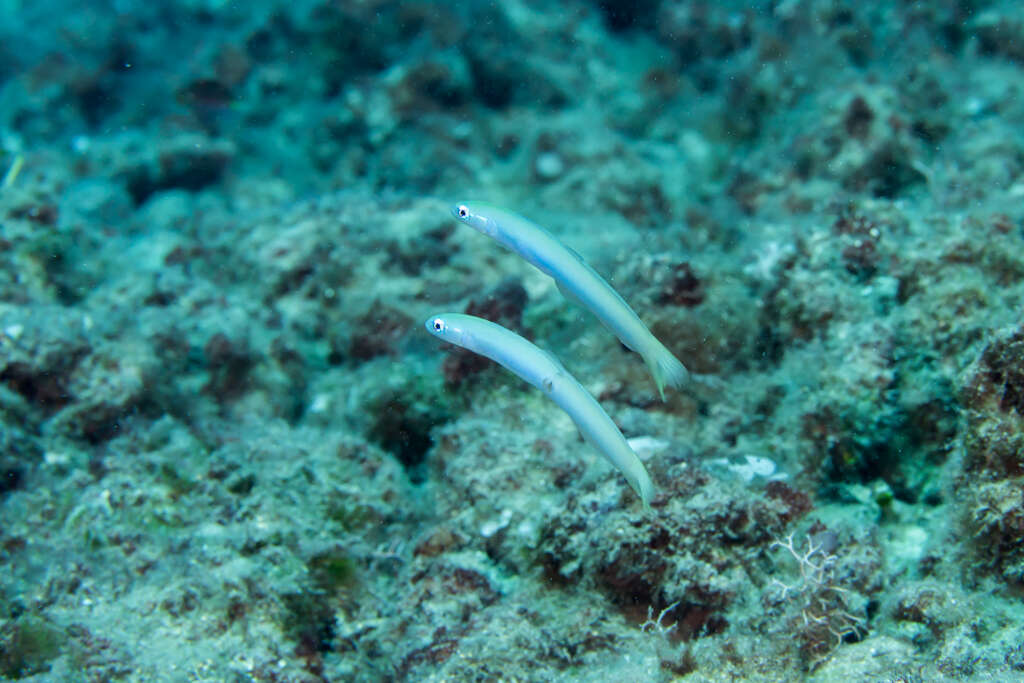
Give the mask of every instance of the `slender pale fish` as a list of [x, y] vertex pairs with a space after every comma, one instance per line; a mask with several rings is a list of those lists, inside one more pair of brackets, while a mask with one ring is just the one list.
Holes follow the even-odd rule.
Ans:
[[612, 420], [593, 397], [561, 364], [555, 357], [520, 336], [501, 326], [478, 317], [454, 313], [444, 313], [429, 317], [425, 323], [427, 330], [436, 337], [484, 356], [498, 363], [542, 391], [570, 416], [585, 439], [600, 452], [622, 473], [645, 507], [649, 507], [654, 490], [653, 484], [643, 464]]
[[689, 375], [686, 368], [649, 330], [623, 298], [575, 252], [542, 227], [514, 213], [482, 203], [460, 203], [452, 207], [452, 214], [458, 220], [499, 242], [551, 277], [565, 297], [590, 310], [625, 346], [641, 355], [653, 377], [662, 400], [666, 384], [679, 388]]

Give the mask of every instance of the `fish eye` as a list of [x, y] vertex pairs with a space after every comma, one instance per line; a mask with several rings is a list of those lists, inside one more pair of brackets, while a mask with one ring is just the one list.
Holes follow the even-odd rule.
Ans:
[[468, 207], [464, 205], [460, 205], [457, 210], [460, 218], [464, 218], [468, 217], [469, 213]]
[[444, 328], [444, 324], [443, 320], [439, 318], [435, 318], [433, 321], [432, 326], [435, 332], [441, 332]]

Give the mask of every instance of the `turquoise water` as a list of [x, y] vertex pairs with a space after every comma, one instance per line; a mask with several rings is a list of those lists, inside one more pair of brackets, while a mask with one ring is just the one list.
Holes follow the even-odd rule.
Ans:
[[[773, 3], [584, 0], [438, 3], [387, 0], [32, 4], [0, 2], [0, 679], [30, 681], [1024, 681], [1024, 135], [1024, 18], [1013, 2], [848, 3], [819, 0]], [[580, 256], [691, 374], [662, 398], [642, 357], [524, 257], [454, 219], [451, 206], [476, 199], [523, 216]], [[471, 313], [518, 333], [593, 396], [649, 474], [655, 488], [648, 507], [560, 406], [550, 372], [531, 385], [491, 361], [431, 337], [423, 322], [439, 312]]]

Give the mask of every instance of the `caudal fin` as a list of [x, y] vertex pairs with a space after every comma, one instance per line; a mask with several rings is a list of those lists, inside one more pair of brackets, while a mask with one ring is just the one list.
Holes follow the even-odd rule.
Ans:
[[645, 468], [641, 464], [640, 475], [633, 487], [640, 498], [645, 510], [650, 510], [650, 503], [654, 496], [654, 485]]
[[689, 373], [683, 364], [662, 344], [658, 343], [655, 348], [642, 354], [645, 361], [656, 383], [661, 399], [665, 402], [664, 388], [667, 384], [678, 389], [688, 379]]

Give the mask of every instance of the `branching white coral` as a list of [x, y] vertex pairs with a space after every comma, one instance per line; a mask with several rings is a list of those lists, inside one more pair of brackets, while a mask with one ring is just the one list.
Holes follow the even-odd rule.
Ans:
[[653, 609], [648, 605], [646, 621], [639, 626], [642, 632], [655, 632], [666, 637], [676, 628], [678, 624], [674, 622], [671, 626], [665, 627], [662, 622], [667, 614], [680, 604], [680, 601], [676, 601], [660, 611], [656, 619], [653, 618]]
[[769, 548], [781, 547], [796, 561], [800, 578], [789, 584], [773, 578], [771, 586], [775, 594], [768, 598], [777, 604], [787, 602], [796, 605], [800, 612], [802, 638], [810, 645], [809, 650], [815, 656], [814, 663], [820, 662], [826, 655], [848, 638], [860, 638], [868, 632], [866, 618], [856, 613], [857, 609], [851, 606], [852, 593], [838, 584], [835, 574], [837, 557], [827, 550], [821, 536], [807, 535], [806, 549], [799, 550], [791, 532], [784, 540], [776, 540]]

